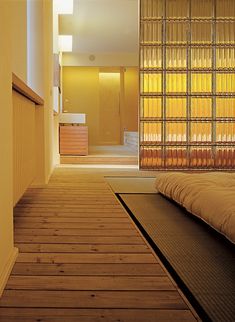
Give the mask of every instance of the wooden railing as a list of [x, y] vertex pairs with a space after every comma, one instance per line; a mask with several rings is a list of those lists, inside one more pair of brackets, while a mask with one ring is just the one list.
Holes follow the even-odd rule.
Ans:
[[13, 203], [16, 204], [30, 184], [31, 184], [35, 176], [35, 110], [36, 106], [45, 104], [44, 103], [43, 99], [39, 96], [21, 80], [14, 74], [12, 76], [12, 84], [13, 120], [14, 127], [13, 128], [13, 182], [14, 186], [13, 197]]

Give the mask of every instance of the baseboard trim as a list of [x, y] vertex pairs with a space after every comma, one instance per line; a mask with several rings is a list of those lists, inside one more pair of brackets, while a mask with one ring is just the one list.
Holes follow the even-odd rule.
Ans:
[[0, 297], [2, 296], [4, 289], [7, 283], [9, 277], [11, 273], [13, 267], [15, 263], [16, 259], [18, 255], [18, 248], [14, 247], [11, 254], [10, 255], [6, 264], [0, 276]]

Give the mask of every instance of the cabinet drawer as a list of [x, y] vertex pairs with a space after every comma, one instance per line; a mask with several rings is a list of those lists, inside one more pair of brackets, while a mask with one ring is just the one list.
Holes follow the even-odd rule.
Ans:
[[88, 130], [87, 126], [60, 126], [60, 154], [63, 155], [87, 155], [88, 153]]

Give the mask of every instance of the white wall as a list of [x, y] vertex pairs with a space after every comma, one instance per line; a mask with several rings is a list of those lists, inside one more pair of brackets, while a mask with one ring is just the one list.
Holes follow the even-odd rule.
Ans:
[[58, 5], [56, 0], [53, 0], [53, 53], [58, 53], [59, 51], [58, 40], [59, 30], [58, 13]]
[[[53, 161], [54, 165], [56, 165], [60, 163], [59, 147], [59, 119], [58, 115], [54, 115], [53, 120], [53, 127], [54, 125], [53, 132]], [[58, 10], [56, 0], [53, 0], [53, 53], [55, 54], [59, 54], [58, 38], [59, 32]], [[61, 95], [58, 87], [53, 86], [53, 109], [55, 113], [59, 113], [60, 112], [61, 100]], [[60, 55], [60, 65], [61, 63], [61, 53]]]
[[[58, 44], [59, 44], [58, 40], [59, 30], [58, 13], [57, 2], [54, 0], [53, 3], [53, 53], [55, 54], [59, 54], [59, 48]], [[59, 105], [60, 99], [60, 95], [58, 87], [54, 86], [53, 87], [53, 108], [56, 113], [58, 113], [60, 104]]]
[[[20, 78], [27, 83], [27, 0], [14, 0], [8, 1], [4, 0], [0, 0], [0, 2], [7, 2], [8, 6], [8, 9], [11, 13], [11, 40], [12, 49], [11, 47], [12, 67], [12, 71]], [[0, 19], [1, 28], [3, 29], [2, 22]], [[3, 46], [1, 42], [1, 47]]]
[[43, 77], [43, 41], [42, 37], [43, 23], [42, 19], [43, 15], [43, 1], [28, 0], [27, 5], [27, 66], [27, 80], [28, 86], [32, 88], [36, 93], [42, 97], [44, 97]]
[[33, 185], [45, 185], [49, 179], [54, 166], [53, 161], [53, 126], [54, 122], [53, 117], [53, 21], [52, 17], [53, 13], [52, 2], [51, 0], [39, 0], [42, 6], [41, 17], [42, 23], [41, 36], [43, 41], [42, 46], [43, 50], [42, 52], [43, 62], [42, 64], [43, 74], [44, 107], [36, 108], [35, 114], [36, 124], [36, 177]]
[[62, 59], [63, 66], [87, 66], [85, 67], [91, 66], [95, 67], [110, 66], [110, 67], [117, 66], [138, 66], [138, 54], [132, 53], [128, 53], [106, 54], [102, 54], [100, 53], [94, 54], [95, 58], [94, 60], [90, 60], [91, 53], [83, 54], [68, 53], [64, 53], [63, 56], [63, 61]]

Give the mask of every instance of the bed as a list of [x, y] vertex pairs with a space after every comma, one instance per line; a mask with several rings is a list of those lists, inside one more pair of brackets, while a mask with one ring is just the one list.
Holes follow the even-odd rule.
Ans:
[[190, 173], [177, 173], [173, 172], [171, 173], [159, 173], [156, 180], [156, 189], [162, 194], [175, 201], [186, 209], [188, 212], [193, 214], [201, 219], [222, 234], [233, 243], [235, 243], [235, 173], [218, 173], [218, 172], [194, 174]]

